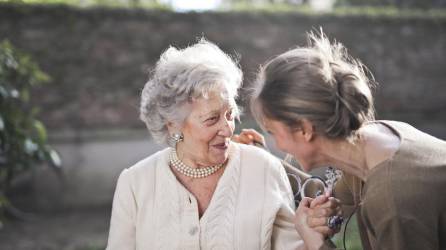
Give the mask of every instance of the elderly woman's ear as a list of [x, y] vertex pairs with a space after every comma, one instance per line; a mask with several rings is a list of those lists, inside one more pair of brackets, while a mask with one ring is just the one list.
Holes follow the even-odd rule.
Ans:
[[169, 121], [169, 122], [166, 123], [167, 128], [169, 133], [170, 134], [174, 132], [174, 127], [173, 123]]
[[169, 135], [173, 135], [171, 134], [176, 133], [182, 132], [181, 131], [180, 127], [176, 124], [172, 122], [168, 121], [167, 124], [166, 124]]

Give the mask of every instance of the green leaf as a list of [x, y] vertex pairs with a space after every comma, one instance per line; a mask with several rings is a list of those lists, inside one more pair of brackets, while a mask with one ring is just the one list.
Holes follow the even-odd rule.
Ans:
[[43, 72], [39, 70], [36, 70], [36, 72], [34, 72], [34, 76], [35, 76], [37, 82], [40, 83], [46, 83], [50, 81], [51, 79], [48, 75]]
[[12, 57], [8, 57], [7, 59], [6, 57], [5, 64], [7, 67], [8, 68], [13, 69], [17, 69], [19, 66], [18, 62], [13, 58]]
[[25, 103], [28, 103], [30, 99], [30, 93], [28, 89], [23, 89], [20, 93], [21, 100]]
[[36, 132], [37, 138], [39, 143], [42, 144], [46, 143], [47, 139], [47, 133], [45, 128], [43, 124], [43, 123], [38, 120], [34, 120], [33, 125], [34, 128]]

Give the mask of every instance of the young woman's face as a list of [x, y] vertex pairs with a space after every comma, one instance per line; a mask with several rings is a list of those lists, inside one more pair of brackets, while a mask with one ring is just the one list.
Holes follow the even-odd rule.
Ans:
[[302, 129], [293, 130], [288, 126], [280, 121], [269, 119], [264, 119], [264, 126], [270, 135], [274, 138], [276, 145], [278, 149], [289, 154], [293, 155], [298, 162], [305, 171], [310, 171], [313, 169], [315, 156], [316, 156], [316, 148], [312, 142], [306, 139]]
[[183, 134], [184, 138], [182, 142], [178, 143], [177, 149], [180, 159], [187, 164], [192, 164], [192, 166], [209, 166], [223, 163], [227, 160], [229, 152], [229, 148], [235, 125], [234, 121], [237, 109], [234, 99], [226, 100], [220, 96], [220, 93], [210, 92], [207, 98], [199, 98], [191, 103], [191, 112], [185, 121], [181, 130]]

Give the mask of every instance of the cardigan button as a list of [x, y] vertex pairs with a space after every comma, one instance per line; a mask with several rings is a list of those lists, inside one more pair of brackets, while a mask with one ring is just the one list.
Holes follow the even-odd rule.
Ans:
[[198, 227], [196, 226], [192, 227], [189, 231], [190, 236], [191, 235], [195, 235], [198, 231]]

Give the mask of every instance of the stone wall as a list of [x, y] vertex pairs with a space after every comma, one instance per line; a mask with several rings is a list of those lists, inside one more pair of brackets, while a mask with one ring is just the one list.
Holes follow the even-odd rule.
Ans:
[[0, 5], [0, 39], [8, 39], [21, 49], [31, 54], [53, 78], [53, 83], [35, 92], [35, 101], [44, 107], [40, 116], [51, 128], [64, 129], [143, 128], [137, 117], [138, 95], [147, 77], [147, 73], [159, 56], [169, 45], [183, 46], [192, 43], [202, 35], [215, 42], [228, 53], [241, 55], [241, 64], [245, 72], [246, 85], [250, 82], [259, 64], [272, 56], [296, 45], [305, 43], [305, 32], [321, 26], [329, 36], [343, 42], [352, 54], [360, 58], [371, 69], [380, 85], [377, 93], [377, 108], [380, 119], [400, 119], [420, 126], [441, 137], [446, 138], [446, 116], [442, 114], [446, 107], [446, 56], [446, 19], [388, 17], [332, 16], [308, 16], [297, 14], [225, 13], [179, 13], [113, 9], [79, 9], [60, 7]]

